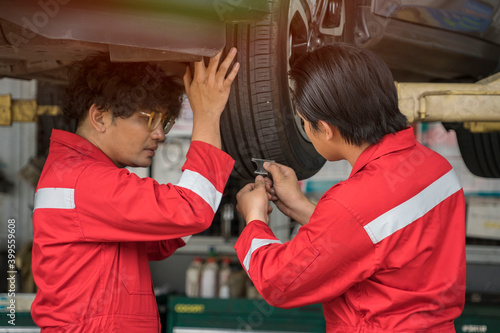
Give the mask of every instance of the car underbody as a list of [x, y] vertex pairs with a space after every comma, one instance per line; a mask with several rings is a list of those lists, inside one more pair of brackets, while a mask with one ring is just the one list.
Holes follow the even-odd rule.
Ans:
[[60, 87], [66, 85], [66, 71], [69, 64], [95, 52], [108, 53], [111, 61], [124, 62], [146, 61], [158, 64], [170, 74], [181, 77], [187, 63], [214, 55], [221, 50], [235, 45], [239, 50], [237, 59], [242, 65], [221, 123], [224, 147], [236, 160], [234, 177], [251, 180], [254, 167], [251, 157], [272, 159], [293, 167], [301, 179], [310, 177], [322, 167], [324, 161], [314, 150], [293, 110], [287, 73], [293, 61], [305, 53], [325, 44], [340, 42], [353, 43], [376, 52], [391, 68], [398, 88], [400, 108], [410, 121], [433, 121], [462, 124], [468, 137], [480, 135], [495, 143], [489, 150], [479, 149], [489, 162], [484, 166], [470, 167], [469, 159], [479, 159], [475, 156], [463, 157], [473, 173], [485, 177], [500, 177], [500, 153], [497, 148], [500, 113], [499, 81], [494, 74], [500, 69], [500, 5], [496, 1], [452, 0], [431, 1], [411, 0], [388, 1], [382, 0], [219, 0], [211, 1], [183, 0], [113, 1], [49, 0], [31, 1], [21, 0], [14, 3], [4, 3], [0, 12], [0, 77], [36, 80]]

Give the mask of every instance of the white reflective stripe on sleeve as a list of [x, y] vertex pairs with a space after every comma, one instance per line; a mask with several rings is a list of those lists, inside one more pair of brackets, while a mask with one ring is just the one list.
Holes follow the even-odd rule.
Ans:
[[461, 189], [461, 186], [455, 173], [452, 169], [415, 196], [385, 213], [369, 223], [364, 228], [374, 245], [399, 230], [407, 226], [423, 216], [447, 198]]
[[41, 188], [35, 193], [34, 204], [34, 210], [43, 208], [54, 209], [75, 209], [74, 193], [74, 189], [68, 188]]
[[247, 272], [248, 272], [250, 266], [251, 256], [255, 250], [256, 251], [259, 248], [270, 244], [277, 243], [282, 244], [282, 242], [278, 240], [268, 239], [253, 239], [249, 250], [246, 255], [244, 259], [243, 264]]
[[216, 212], [220, 203], [222, 197], [222, 193], [217, 190], [212, 183], [200, 174], [196, 172], [186, 169], [182, 174], [178, 183], [176, 186], [182, 187], [188, 189], [192, 191], [198, 195], [206, 202], [210, 205], [214, 213]]

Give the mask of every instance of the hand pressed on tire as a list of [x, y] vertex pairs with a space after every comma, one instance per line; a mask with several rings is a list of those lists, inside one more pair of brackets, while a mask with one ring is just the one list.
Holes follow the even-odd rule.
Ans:
[[222, 51], [212, 58], [211, 57], [207, 67], [203, 60], [194, 63], [194, 74], [188, 65], [186, 72], [183, 78], [187, 95], [193, 112], [193, 124], [192, 141], [203, 141], [221, 149], [220, 124], [220, 117], [227, 102], [231, 87], [239, 69], [239, 63], [235, 63], [232, 68], [228, 73], [230, 66], [236, 55], [237, 50], [233, 47], [219, 66], [219, 62], [222, 54]]

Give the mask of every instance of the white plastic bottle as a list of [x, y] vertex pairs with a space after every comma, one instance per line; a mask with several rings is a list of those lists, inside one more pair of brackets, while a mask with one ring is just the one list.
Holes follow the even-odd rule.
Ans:
[[219, 272], [219, 287], [218, 294], [219, 298], [221, 298], [225, 299], [230, 298], [230, 290], [229, 283], [228, 283], [231, 272], [230, 263], [231, 265], [231, 258], [225, 257], [227, 258], [223, 258]]
[[218, 266], [215, 257], [208, 257], [205, 263], [202, 268], [200, 284], [200, 297], [207, 298], [213, 298], [217, 297], [218, 273]]
[[200, 297], [200, 280], [202, 265], [202, 258], [198, 257], [195, 257], [189, 266], [186, 272], [185, 290], [186, 296], [191, 297]]

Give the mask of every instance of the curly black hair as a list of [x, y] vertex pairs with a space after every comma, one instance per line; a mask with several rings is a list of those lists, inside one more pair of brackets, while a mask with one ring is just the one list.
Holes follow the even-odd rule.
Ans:
[[83, 120], [91, 106], [95, 104], [99, 109], [112, 112], [113, 117], [128, 118], [139, 110], [160, 112], [167, 109], [168, 114], [178, 117], [180, 110], [184, 88], [175, 78], [166, 74], [159, 66], [144, 62], [126, 63], [114, 63], [109, 60], [109, 56], [104, 53], [97, 53], [89, 56], [71, 65], [68, 73], [69, 83], [66, 89], [65, 99], [63, 103], [63, 112], [66, 117], [79, 121]]

